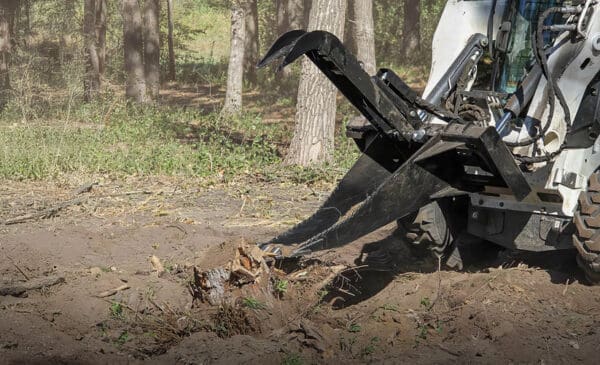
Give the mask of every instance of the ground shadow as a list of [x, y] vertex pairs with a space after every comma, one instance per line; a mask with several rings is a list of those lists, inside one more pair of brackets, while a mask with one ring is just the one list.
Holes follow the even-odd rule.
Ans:
[[[374, 296], [383, 290], [399, 275], [409, 273], [432, 273], [438, 270], [438, 259], [420, 250], [416, 250], [402, 238], [401, 230], [395, 230], [388, 236], [382, 239], [365, 244], [360, 256], [355, 259], [356, 268], [348, 271], [334, 279], [330, 284], [328, 293], [322, 299], [322, 303], [331, 303], [334, 309], [341, 309], [358, 304]], [[549, 275], [551, 283], [563, 285], [567, 282], [572, 283], [577, 281], [586, 284], [585, 277], [576, 264], [576, 250], [567, 250], [535, 253], [531, 252], [515, 251], [505, 249], [492, 243], [471, 238], [457, 242], [461, 253], [463, 267], [460, 271], [473, 273], [482, 272], [487, 272], [491, 269], [500, 267], [509, 268], [521, 265], [546, 271]], [[442, 271], [453, 271], [444, 264], [450, 255], [450, 249], [440, 261]]]

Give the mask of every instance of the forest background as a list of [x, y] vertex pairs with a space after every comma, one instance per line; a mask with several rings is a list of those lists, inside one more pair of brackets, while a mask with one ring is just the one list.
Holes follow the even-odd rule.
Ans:
[[[291, 29], [310, 27], [316, 16], [331, 25], [338, 19], [337, 35], [362, 59], [374, 59], [378, 67], [392, 68], [417, 89], [423, 89], [430, 63], [430, 43], [444, 2], [439, 0], [362, 0], [336, 1], [324, 0], [230, 1], [208, 0], [22, 0], [5, 0], [0, 7], [0, 177], [12, 180], [50, 179], [71, 174], [123, 176], [128, 175], [180, 175], [200, 178], [210, 183], [250, 176], [268, 180], [281, 178], [304, 182], [322, 179], [335, 180], [351, 165], [357, 155], [353, 142], [344, 136], [344, 125], [357, 112], [338, 95], [333, 104], [304, 116], [295, 108], [301, 96], [302, 65], [298, 62], [279, 74], [274, 68], [257, 70], [254, 65], [279, 35]], [[315, 155], [302, 157], [299, 149], [290, 147], [303, 119], [330, 125], [332, 136], [324, 135], [324, 148]], [[242, 76], [236, 76], [232, 62], [243, 65]], [[366, 41], [373, 48], [360, 49]], [[318, 7], [329, 10], [319, 14]]]

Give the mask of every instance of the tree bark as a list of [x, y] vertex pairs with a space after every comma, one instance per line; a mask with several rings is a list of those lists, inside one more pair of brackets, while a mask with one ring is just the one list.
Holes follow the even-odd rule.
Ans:
[[[304, 29], [306, 28], [308, 15], [306, 11], [307, 4], [311, 2], [307, 0], [278, 0], [276, 5], [277, 9], [278, 29], [279, 36], [291, 30]], [[282, 78], [287, 79], [292, 75], [292, 67], [287, 67], [282, 70]]]
[[90, 101], [95, 99], [100, 89], [100, 81], [99, 62], [96, 44], [96, 5], [95, 0], [84, 0], [84, 16], [83, 29], [86, 65], [86, 75], [84, 79], [84, 101]]
[[104, 75], [106, 62], [106, 46], [107, 24], [107, 0], [96, 0], [96, 41], [98, 58], [99, 66], [99, 72], [100, 76]]
[[245, 46], [245, 51], [244, 72], [246, 76], [246, 80], [252, 84], [256, 84], [257, 78], [256, 65], [260, 56], [259, 53], [259, 28], [258, 7], [257, 0], [245, 1], [245, 25], [246, 29]]
[[144, 60], [146, 87], [147, 95], [149, 99], [154, 101], [158, 100], [160, 87], [160, 31], [159, 27], [160, 5], [160, 0], [145, 0], [144, 9]]
[[373, 0], [353, 0], [354, 28], [354, 39], [356, 43], [357, 57], [363, 64], [364, 70], [370, 75], [374, 75], [376, 71], [375, 42], [374, 35], [373, 4]]
[[242, 99], [243, 77], [245, 31], [244, 0], [233, 0], [231, 11], [231, 41], [226, 94], [225, 99], [224, 106], [222, 110], [222, 115], [234, 115], [240, 113], [242, 109]]
[[[316, 163], [326, 162], [332, 159], [334, 147], [334, 138], [336, 107], [336, 89], [322, 73], [305, 57], [302, 63], [302, 72], [300, 81], [294, 134], [288, 154], [285, 160], [286, 164], [294, 164], [306, 166]], [[314, 0], [310, 14], [309, 30], [323, 30], [331, 32], [343, 39], [346, 8], [346, 0]]]
[[124, 57], [125, 71], [127, 75], [126, 86], [126, 97], [130, 100], [138, 102], [146, 102], [146, 94], [145, 75], [143, 59], [142, 19], [139, 5], [137, 0], [123, 0], [122, 7], [124, 34]]
[[[58, 57], [60, 66], [63, 67], [73, 58], [73, 54], [77, 50], [73, 50], [72, 33], [69, 28], [60, 33], [59, 48], [59, 53]], [[62, 8], [62, 13], [66, 19], [73, 19], [76, 17], [75, 0], [65, 0], [63, 10]], [[87, 58], [87, 49], [85, 29], [85, 1], [84, 4], [84, 26], [82, 30], [83, 40], [84, 41], [83, 46], [84, 54]], [[84, 78], [84, 88], [86, 84], [86, 80]], [[31, 39], [31, 35], [25, 38], [30, 39]], [[84, 94], [84, 99], [86, 98]]]
[[167, 7], [168, 29], [168, 33], [167, 37], [168, 41], [168, 57], [169, 61], [168, 66], [168, 77], [169, 81], [175, 81], [176, 78], [175, 61], [174, 43], [173, 36], [174, 29], [173, 22], [173, 7], [172, 0], [167, 0]]
[[288, 22], [289, 30], [302, 29], [306, 28], [306, 21], [304, 7], [305, 9], [305, 0], [287, 0], [287, 6]]
[[10, 10], [4, 5], [0, 7], [0, 111], [3, 110], [8, 102], [10, 86], [9, 67], [9, 60], [12, 47], [11, 46], [10, 28], [9, 24], [10, 20]]
[[403, 40], [401, 50], [401, 55], [404, 61], [414, 58], [419, 50], [420, 52], [420, 41], [421, 37], [420, 30], [420, 0], [405, 0], [404, 7], [404, 23], [402, 37]]
[[25, 31], [28, 36], [31, 32], [31, 0], [25, 0], [24, 4], [26, 20]]
[[289, 0], [276, 0], [276, 17], [277, 27], [276, 31], [278, 36], [283, 34], [289, 30], [289, 26], [288, 11], [287, 4]]
[[313, 0], [303, 0], [303, 27], [304, 29], [308, 27], [308, 24], [310, 16], [310, 12], [312, 8]]
[[304, 0], [277, 0], [276, 4], [277, 18], [277, 30], [280, 35], [290, 30], [305, 29], [307, 25], [307, 14], [306, 10], [311, 10], [306, 8], [308, 3], [309, 8], [310, 1]]

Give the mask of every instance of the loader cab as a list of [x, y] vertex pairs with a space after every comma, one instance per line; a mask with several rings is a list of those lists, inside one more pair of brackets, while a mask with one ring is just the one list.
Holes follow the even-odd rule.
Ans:
[[[564, 1], [550, 0], [518, 0], [513, 2], [507, 7], [497, 34], [495, 42], [496, 63], [494, 67], [495, 72], [493, 76], [492, 90], [509, 94], [514, 93], [526, 74], [535, 62], [533, 49], [535, 40], [535, 34], [539, 17], [548, 8], [561, 5]], [[547, 32], [543, 38], [547, 45], [553, 42]], [[552, 22], [552, 18], [546, 21], [548, 25]]]

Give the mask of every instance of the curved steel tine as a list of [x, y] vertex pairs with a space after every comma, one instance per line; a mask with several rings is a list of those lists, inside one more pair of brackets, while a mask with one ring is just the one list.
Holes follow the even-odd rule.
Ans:
[[323, 31], [313, 31], [302, 36], [297, 40], [292, 49], [288, 52], [279, 68], [282, 68], [293, 62], [303, 55], [313, 51], [317, 51], [323, 54], [328, 53], [328, 50], [331, 49], [333, 44], [336, 43], [341, 46], [342, 43], [336, 36], [331, 33]]
[[296, 43], [301, 37], [307, 33], [306, 31], [302, 30], [292, 30], [282, 35], [278, 38], [267, 52], [263, 59], [258, 62], [257, 67], [260, 68], [264, 67], [276, 60], [287, 55], [288, 52], [293, 48]]

